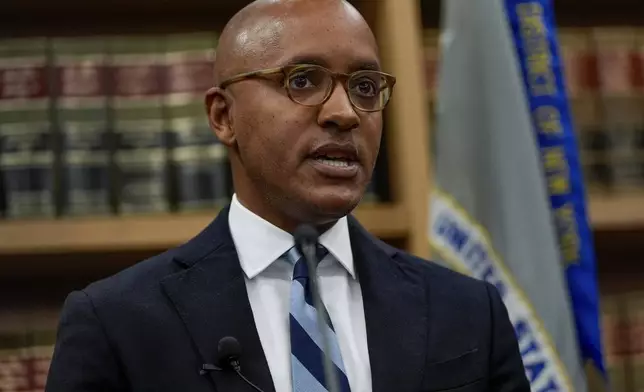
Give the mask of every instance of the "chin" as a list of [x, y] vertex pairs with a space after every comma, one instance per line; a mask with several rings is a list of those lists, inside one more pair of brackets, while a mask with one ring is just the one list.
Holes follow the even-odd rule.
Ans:
[[310, 204], [315, 207], [315, 212], [320, 219], [329, 220], [333, 220], [338, 219], [351, 213], [358, 205], [363, 195], [361, 191], [357, 189], [323, 189], [309, 193]]

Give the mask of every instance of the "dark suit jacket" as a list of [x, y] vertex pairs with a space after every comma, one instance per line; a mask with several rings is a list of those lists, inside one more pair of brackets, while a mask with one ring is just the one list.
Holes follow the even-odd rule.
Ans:
[[[198, 371], [203, 363], [213, 363], [216, 357], [218, 340], [227, 335], [236, 337], [242, 345], [242, 373], [266, 392], [275, 390], [257, 332], [237, 254], [228, 227], [228, 209], [224, 209], [206, 229], [189, 242], [69, 295], [62, 310], [57, 342], [46, 387], [47, 392], [140, 391], [197, 392], [252, 391], [233, 372], [216, 372], [203, 376]], [[349, 228], [356, 267], [362, 289], [373, 386], [375, 392], [449, 391], [458, 392], [492, 391], [497, 392], [529, 390], [515, 335], [500, 297], [492, 285], [456, 273], [388, 246], [365, 231], [355, 219], [349, 218]]]

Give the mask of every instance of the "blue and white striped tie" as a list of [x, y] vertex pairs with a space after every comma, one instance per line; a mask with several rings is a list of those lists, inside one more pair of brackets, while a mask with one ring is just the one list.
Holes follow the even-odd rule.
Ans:
[[[286, 257], [294, 266], [294, 271], [291, 289], [290, 330], [291, 340], [291, 363], [293, 392], [327, 392], [328, 388], [325, 379], [322, 335], [318, 326], [317, 313], [313, 305], [312, 295], [309, 282], [309, 273], [305, 259], [300, 254], [296, 248], [292, 248], [286, 253]], [[332, 325], [329, 319], [329, 324], [325, 324], [322, 329], [329, 336], [330, 344], [330, 356], [336, 371], [338, 384], [341, 392], [349, 392], [350, 390], [337, 339]], [[324, 258], [329, 251], [320, 246], [317, 253], [318, 262]]]

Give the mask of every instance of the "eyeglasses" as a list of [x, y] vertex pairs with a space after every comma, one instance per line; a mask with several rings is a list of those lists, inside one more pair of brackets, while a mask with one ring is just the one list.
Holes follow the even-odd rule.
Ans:
[[261, 70], [240, 74], [230, 78], [221, 83], [219, 87], [223, 89], [232, 84], [246, 79], [264, 77], [279, 74], [283, 74], [283, 86], [291, 100], [301, 105], [313, 107], [324, 104], [330, 97], [338, 80], [342, 81], [351, 103], [356, 109], [367, 112], [376, 112], [384, 109], [390, 100], [396, 80], [394, 76], [374, 70], [361, 70], [350, 74], [336, 73], [317, 65], [301, 64]]

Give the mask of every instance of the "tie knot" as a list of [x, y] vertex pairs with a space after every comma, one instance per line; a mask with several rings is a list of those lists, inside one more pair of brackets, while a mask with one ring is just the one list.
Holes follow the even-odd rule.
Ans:
[[[295, 247], [286, 252], [286, 257], [294, 266], [293, 279], [309, 279], [309, 274], [308, 267], [305, 259]], [[329, 253], [327, 249], [323, 245], [318, 244], [316, 248], [316, 252], [314, 262], [316, 267], [323, 258]]]

